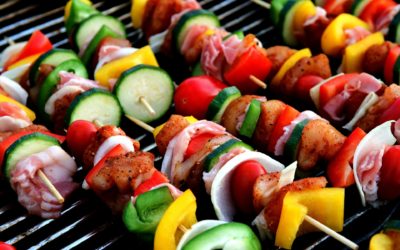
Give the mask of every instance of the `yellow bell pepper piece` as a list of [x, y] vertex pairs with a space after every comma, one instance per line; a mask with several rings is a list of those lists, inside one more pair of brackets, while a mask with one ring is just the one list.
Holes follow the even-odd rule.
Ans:
[[196, 215], [196, 198], [190, 190], [187, 190], [170, 205], [166, 211], [161, 219], [159, 224], [156, 229], [154, 241], [154, 250], [175, 250], [183, 233], [179, 228], [181, 225], [187, 229], [197, 222]]
[[[161, 131], [165, 124], [164, 122], [163, 124], [162, 124], [158, 126], [153, 130], [153, 135], [155, 139], [156, 137], [160, 131]], [[195, 117], [191, 116], [186, 116], [185, 119], [191, 124], [192, 124], [198, 121]]]
[[344, 13], [338, 16], [331, 22], [325, 30], [322, 36], [321, 41], [321, 46], [324, 53], [331, 56], [339, 56], [340, 52], [346, 45], [346, 36], [344, 31], [347, 29], [351, 29], [357, 27], [361, 27], [369, 30], [370, 28], [367, 23], [356, 17], [352, 15]]
[[13, 64], [9, 66], [7, 70], [11, 70], [20, 66], [27, 64], [32, 64], [35, 60], [36, 62], [37, 58], [43, 53], [37, 53], [39, 54], [35, 54], [18, 61]]
[[344, 212], [344, 188], [323, 188], [325, 189], [310, 190], [295, 192], [288, 192], [284, 199], [279, 223], [275, 240], [275, 245], [283, 248], [290, 249], [296, 236], [316, 230], [316, 228], [307, 223], [302, 224], [306, 215], [307, 215], [315, 219], [333, 230], [338, 232], [343, 230]]
[[148, 0], [132, 0], [131, 15], [132, 23], [134, 28], [138, 29], [142, 27], [142, 23], [144, 14]]
[[394, 249], [394, 244], [391, 238], [387, 235], [383, 233], [378, 233], [380, 234], [376, 234], [371, 238], [369, 246], [369, 250], [390, 250]]
[[311, 51], [307, 48], [298, 51], [290, 57], [286, 61], [279, 70], [278, 72], [274, 77], [271, 82], [271, 84], [276, 86], [279, 85], [282, 79], [288, 70], [294, 66], [300, 59], [307, 57], [311, 57], [312, 55]]
[[383, 44], [385, 40], [383, 35], [381, 32], [377, 32], [370, 35], [354, 44], [347, 46], [344, 54], [342, 64], [344, 73], [361, 72], [363, 71], [362, 64], [365, 52], [373, 45], [378, 45]]
[[143, 47], [132, 54], [128, 56], [118, 59], [106, 64], [95, 73], [95, 80], [99, 82], [101, 86], [109, 87], [109, 79], [117, 79], [125, 71], [131, 68], [140, 64], [144, 64], [154, 66], [159, 66], [151, 48], [148, 44], [147, 46]]
[[[72, 3], [72, 0], [68, 1], [68, 2], [65, 7], [64, 20], [65, 21], [67, 20], [70, 14], [71, 7]], [[91, 6], [92, 4], [90, 0], [79, 0], [83, 2], [83, 3], [87, 3], [86, 4]]]
[[30, 109], [24, 105], [13, 99], [7, 96], [0, 94], [0, 103], [6, 102], [11, 103], [19, 107], [27, 114], [28, 118], [32, 121], [34, 121], [36, 117], [35, 113]]
[[300, 3], [299, 4], [294, 15], [293, 22], [293, 30], [296, 31], [301, 31], [303, 30], [303, 26], [306, 20], [310, 17], [315, 15], [316, 13], [316, 8], [313, 2], [311, 1], [304, 1]]

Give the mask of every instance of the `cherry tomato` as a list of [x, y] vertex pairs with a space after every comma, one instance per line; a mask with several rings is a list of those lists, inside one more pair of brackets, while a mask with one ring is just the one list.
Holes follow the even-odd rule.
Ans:
[[13, 246], [3, 242], [0, 242], [0, 250], [15, 250], [17, 249]]
[[75, 157], [81, 159], [84, 152], [93, 137], [94, 137], [97, 130], [96, 126], [92, 123], [88, 121], [82, 120], [77, 120], [72, 123], [69, 127], [66, 136], [67, 144], [69, 148]]
[[316, 85], [320, 82], [324, 80], [324, 79], [319, 76], [313, 75], [306, 75], [301, 77], [300, 77], [295, 87], [297, 95], [298, 96], [303, 100], [311, 100], [310, 93], [310, 89]]
[[174, 98], [175, 107], [178, 114], [186, 116], [192, 115], [198, 119], [205, 119], [208, 108], [209, 105], [216, 95], [223, 89], [227, 87], [227, 86], [218, 80], [212, 77], [208, 76], [197, 76], [195, 77], [191, 77], [187, 79], [180, 84], [176, 90]]
[[392, 200], [398, 198], [400, 195], [400, 167], [399, 163], [400, 153], [400, 146], [396, 145], [389, 148], [389, 149], [384, 155], [382, 161], [382, 166], [380, 172], [380, 180], [378, 184], [378, 195], [381, 199], [386, 200]]
[[240, 165], [236, 167], [232, 175], [231, 182], [231, 191], [233, 200], [235, 205], [238, 210], [244, 214], [251, 214], [255, 212], [253, 204], [253, 187], [255, 182], [258, 177], [262, 175], [267, 173], [265, 169], [261, 164], [254, 160], [250, 160], [240, 164]]
[[189, 158], [191, 156], [203, 148], [206, 143], [207, 143], [209, 139], [213, 138], [216, 135], [209, 133], [203, 133], [192, 138], [185, 153], [184, 158], [185, 159]]

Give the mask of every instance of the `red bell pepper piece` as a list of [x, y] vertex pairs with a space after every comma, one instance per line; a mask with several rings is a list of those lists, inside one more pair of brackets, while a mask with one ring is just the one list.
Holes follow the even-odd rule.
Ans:
[[353, 74], [346, 74], [338, 76], [326, 82], [320, 87], [319, 106], [321, 110], [322, 110], [325, 105], [334, 97], [342, 91], [343, 91], [346, 83], [351, 79], [357, 75], [359, 75], [355, 73], [351, 73]]
[[237, 58], [236, 58], [234, 62], [229, 69], [225, 71], [224, 76], [225, 81], [231, 85], [235, 86], [243, 93], [253, 93], [261, 87], [257, 85], [248, 78], [252, 75], [259, 79], [263, 81], [268, 75], [272, 67], [272, 63], [271, 62], [258, 47], [253, 46], [250, 47]]
[[271, 134], [268, 145], [268, 149], [267, 147], [268, 152], [274, 153], [276, 144], [279, 139], [283, 134], [284, 133], [283, 128], [291, 123], [291, 122], [301, 113], [289, 105], [286, 106], [286, 107], [279, 116], [277, 120], [276, 124]]
[[381, 124], [387, 121], [392, 120], [396, 120], [400, 118], [400, 98], [397, 98], [391, 105], [391, 106], [382, 113], [378, 120], [378, 124]]
[[153, 174], [150, 179], [147, 180], [142, 183], [136, 188], [134, 192], [134, 196], [136, 197], [139, 195], [148, 191], [154, 187], [159, 185], [163, 183], [168, 183], [169, 181], [167, 177], [163, 175], [160, 171], [156, 170]]
[[384, 76], [386, 83], [393, 83], [393, 77], [394, 67], [398, 58], [400, 55], [400, 46], [396, 46], [390, 50], [387, 57], [385, 61], [384, 70]]
[[[22, 137], [29, 134], [35, 133], [35, 131], [23, 131], [16, 133], [8, 137], [1, 142], [0, 143], [0, 166], [2, 166], [5, 154], [8, 148], [16, 141]], [[49, 136], [53, 137], [58, 140], [61, 144], [64, 142], [65, 138], [65, 136], [63, 136], [55, 134], [48, 132], [41, 132], [39, 133], [45, 134]]]
[[203, 133], [192, 138], [190, 141], [184, 156], [184, 160], [188, 158], [203, 148], [206, 143], [212, 138], [216, 136], [215, 135], [211, 133]]
[[370, 27], [373, 28], [376, 21], [382, 14], [388, 14], [388, 12], [398, 4], [395, 1], [391, 0], [373, 0], [368, 3], [360, 14], [359, 18], [369, 24]]
[[18, 61], [30, 56], [41, 53], [44, 53], [48, 51], [53, 47], [50, 41], [40, 30], [37, 30], [33, 32], [33, 33], [25, 46], [21, 51], [21, 52], [13, 56], [6, 62], [4, 66], [5, 70], [10, 66]]
[[324, 5], [323, 7], [326, 11], [329, 17], [330, 16], [337, 16], [343, 13], [348, 13], [351, 7], [351, 5], [352, 1], [344, 0], [327, 0]]
[[88, 173], [85, 178], [86, 183], [90, 186], [92, 186], [93, 182], [93, 178], [104, 166], [107, 159], [111, 157], [122, 155], [126, 153], [126, 150], [119, 144], [118, 144], [107, 153]]
[[351, 185], [355, 182], [352, 166], [353, 162], [353, 157], [356, 149], [358, 145], [362, 139], [366, 134], [361, 128], [356, 128], [345, 141], [343, 145], [329, 164], [327, 168], [327, 176], [332, 186], [337, 187], [347, 187]]

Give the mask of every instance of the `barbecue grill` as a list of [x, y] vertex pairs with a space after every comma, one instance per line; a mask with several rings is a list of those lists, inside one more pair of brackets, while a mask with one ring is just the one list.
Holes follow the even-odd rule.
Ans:
[[[67, 200], [61, 217], [57, 219], [44, 220], [27, 214], [23, 207], [18, 203], [16, 194], [5, 180], [0, 180], [0, 240], [14, 245], [18, 249], [70, 249], [74, 248], [83, 249], [152, 249], [152, 244], [138, 239], [124, 228], [120, 216], [111, 214], [107, 207], [91, 192], [80, 190], [74, 193], [71, 198]], [[8, 39], [15, 41], [26, 41], [34, 30], [40, 29], [47, 35], [56, 47], [69, 47], [63, 21], [64, 1], [33, 1], [12, 0], [0, 2], [0, 52], [8, 45]], [[232, 31], [241, 29], [246, 33], [253, 33], [261, 40], [265, 47], [281, 43], [278, 35], [268, 20], [268, 12], [247, 0], [199, 0], [200, 4], [205, 8], [216, 13], [226, 29]], [[361, 207], [357, 190], [353, 187], [346, 191], [345, 229], [342, 234], [360, 244], [362, 248], [366, 248], [370, 237], [377, 232], [388, 219], [398, 216], [398, 202], [393, 202], [378, 209]], [[132, 28], [130, 16], [130, 1], [115, 0], [111, 1], [93, 1], [96, 8], [106, 14], [117, 17], [126, 25], [128, 37], [135, 47], [140, 47], [146, 44], [141, 32]], [[300, 237], [295, 241], [294, 249], [341, 249], [345, 247], [322, 233], [314, 233]], [[125, 121], [121, 126], [126, 130], [130, 136], [139, 140], [144, 151], [150, 151], [156, 155], [156, 166], [160, 167], [161, 161], [152, 136], [143, 130]], [[168, 59], [159, 57], [162, 66], [169, 71], [177, 83], [187, 75], [187, 69], [184, 65], [171, 67], [171, 63], [166, 63]], [[208, 200], [198, 202], [199, 219], [211, 218], [213, 213]], [[78, 171], [76, 179], [80, 182], [84, 178], [82, 171]], [[264, 247], [274, 249], [272, 243], [266, 243]]]

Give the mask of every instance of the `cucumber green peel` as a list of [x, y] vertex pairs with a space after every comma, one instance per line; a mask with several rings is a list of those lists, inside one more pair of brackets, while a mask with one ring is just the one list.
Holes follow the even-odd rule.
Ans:
[[257, 250], [261, 250], [261, 244], [259, 240], [250, 227], [244, 224], [235, 222], [230, 222], [232, 223], [228, 223], [216, 226], [201, 233], [197, 235], [185, 244], [182, 249], [185, 250], [201, 250], [224, 249]]
[[257, 125], [257, 123], [261, 113], [261, 103], [259, 100], [253, 99], [250, 103], [243, 122], [241, 127], [239, 131], [239, 134], [245, 136], [249, 138], [251, 138], [254, 132]]

